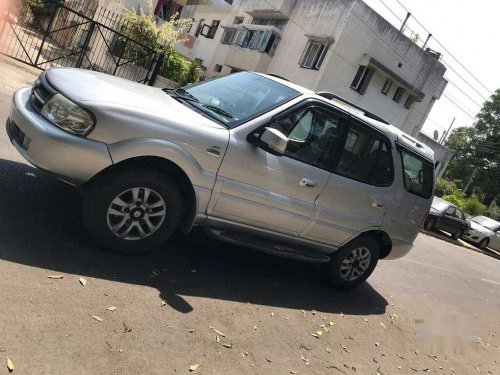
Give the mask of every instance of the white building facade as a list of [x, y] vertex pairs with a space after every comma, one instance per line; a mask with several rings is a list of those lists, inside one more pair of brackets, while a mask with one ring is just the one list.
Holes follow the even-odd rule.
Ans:
[[235, 71], [246, 70], [274, 74], [316, 91], [330, 91], [378, 115], [411, 135], [418, 135], [435, 101], [439, 99], [447, 83], [443, 76], [446, 69], [439, 61], [440, 54], [419, 47], [361, 0], [189, 0], [172, 2], [183, 5], [181, 17], [194, 19], [185, 43], [177, 46], [178, 52], [190, 59], [200, 58], [206, 68], [204, 75], [210, 77], [228, 74]]

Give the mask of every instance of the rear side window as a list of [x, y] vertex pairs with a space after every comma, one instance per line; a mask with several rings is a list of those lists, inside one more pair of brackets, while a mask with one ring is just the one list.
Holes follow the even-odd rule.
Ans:
[[360, 125], [351, 123], [347, 134], [347, 138], [338, 163], [335, 172], [336, 173], [352, 179], [376, 186], [391, 186], [394, 176], [393, 162], [391, 149], [388, 143], [384, 138]]
[[404, 178], [404, 184], [407, 191], [411, 193], [426, 199], [431, 197], [433, 188], [434, 170], [433, 164], [413, 154], [402, 149], [400, 150], [402, 159]]

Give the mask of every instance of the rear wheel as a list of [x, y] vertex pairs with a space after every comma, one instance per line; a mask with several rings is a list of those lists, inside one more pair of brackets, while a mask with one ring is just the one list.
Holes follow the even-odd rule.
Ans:
[[180, 222], [182, 207], [182, 197], [176, 185], [169, 176], [155, 169], [131, 170], [120, 169], [99, 177], [90, 187], [84, 198], [83, 207], [83, 218], [87, 230], [98, 243], [109, 250], [122, 253], [135, 253], [149, 251], [163, 244], [172, 234]]
[[489, 244], [489, 238], [486, 238], [482, 239], [479, 243], [478, 247], [481, 249], [486, 249]]
[[452, 234], [452, 239], [457, 240], [461, 237], [462, 237], [462, 236], [464, 232], [463, 230], [460, 230]]
[[327, 282], [334, 287], [338, 289], [345, 290], [351, 289], [356, 287], [363, 283], [371, 274], [375, 268], [379, 258], [379, 245], [373, 238], [367, 237], [362, 237], [354, 240], [342, 248], [333, 256], [331, 261], [326, 266], [325, 272]]

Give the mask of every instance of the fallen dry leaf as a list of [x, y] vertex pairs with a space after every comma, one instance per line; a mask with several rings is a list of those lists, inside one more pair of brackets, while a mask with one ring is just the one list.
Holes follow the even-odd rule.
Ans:
[[315, 333], [319, 336], [321, 336], [323, 332], [320, 330]]
[[256, 330], [259, 328], [256, 326], [254, 326], [253, 329]]
[[216, 335], [216, 342], [219, 343], [220, 343], [220, 339], [218, 335]]
[[344, 315], [341, 311], [340, 313], [341, 317], [344, 317]]
[[7, 367], [10, 373], [11, 372], [14, 370], [14, 365], [11, 359], [7, 357]]
[[116, 307], [115, 306], [111, 306], [109, 307], [105, 310], [111, 311], [115, 311], [116, 309]]
[[298, 372], [292, 370], [291, 369], [290, 374], [298, 374]]
[[337, 324], [331, 321], [328, 323], [330, 326], [336, 325], [334, 324]]
[[230, 344], [222, 343], [221, 345], [227, 348], [231, 349], [232, 348], [232, 344]]
[[350, 353], [350, 351], [342, 344], [340, 344], [340, 345], [345, 352]]
[[189, 369], [190, 372], [196, 371], [200, 366], [199, 364], [194, 364], [190, 366]]
[[363, 318], [364, 322], [368, 322], [368, 319], [364, 318], [364, 320]]
[[48, 278], [51, 279], [63, 279], [64, 277], [64, 275], [49, 275]]
[[209, 326], [210, 330], [211, 329], [219, 335], [223, 337], [226, 337], [226, 335], [212, 326]]
[[82, 277], [80, 277], [79, 280], [80, 284], [85, 287], [87, 283], [86, 279], [85, 279]]
[[375, 346], [379, 347], [379, 345], [380, 345], [378, 341], [377, 343], [376, 341]]
[[329, 346], [324, 346], [326, 347], [324, 348], [327, 353], [331, 353], [331, 348], [327, 347]]
[[163, 299], [161, 302], [161, 306], [165, 306], [166, 304], [166, 303]]
[[271, 316], [274, 317], [275, 315], [275, 313], [273, 312], [271, 312]]
[[384, 329], [388, 329], [387, 328], [385, 324], [381, 322], [380, 324]]
[[92, 318], [100, 322], [101, 322], [104, 320], [98, 316], [94, 315], [93, 317], [92, 315]]
[[310, 335], [318, 339], [319, 339], [319, 336], [317, 334], [313, 333]]
[[397, 353], [396, 354], [397, 356], [402, 359], [405, 360], [405, 358], [401, 355]]

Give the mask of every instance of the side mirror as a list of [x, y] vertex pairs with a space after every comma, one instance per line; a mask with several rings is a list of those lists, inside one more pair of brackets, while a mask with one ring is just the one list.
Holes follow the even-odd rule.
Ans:
[[266, 127], [259, 137], [260, 143], [259, 141], [259, 146], [271, 153], [275, 155], [280, 156], [284, 155], [287, 147], [288, 142], [288, 138], [282, 133], [278, 130], [270, 127]]

